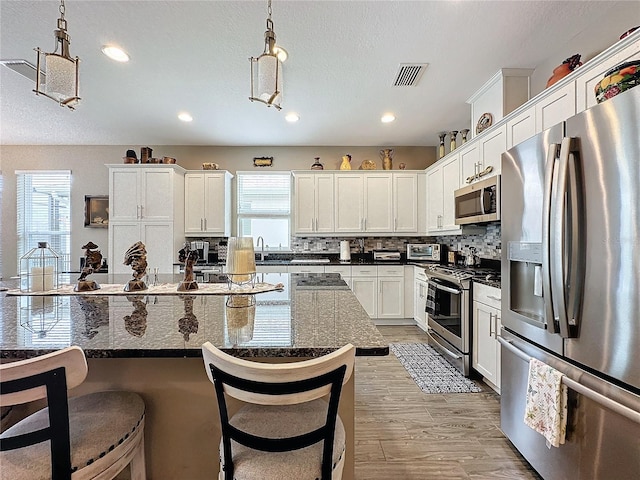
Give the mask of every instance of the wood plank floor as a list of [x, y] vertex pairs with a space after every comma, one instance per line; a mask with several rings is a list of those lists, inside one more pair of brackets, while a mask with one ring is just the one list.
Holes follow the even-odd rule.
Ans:
[[[473, 394], [423, 394], [394, 355], [383, 357], [356, 357], [356, 396], [355, 419], [356, 445], [356, 480], [495, 479], [541, 479], [537, 474], [511, 445], [499, 429], [499, 396], [487, 387], [485, 392]], [[416, 326], [378, 326], [379, 330], [390, 343], [426, 342], [426, 335]]]

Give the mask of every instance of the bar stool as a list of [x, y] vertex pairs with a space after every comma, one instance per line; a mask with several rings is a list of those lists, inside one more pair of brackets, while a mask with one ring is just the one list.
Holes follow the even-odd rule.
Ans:
[[45, 399], [47, 407], [30, 415], [0, 434], [0, 479], [5, 480], [74, 480], [94, 478], [112, 479], [130, 463], [132, 480], [142, 480], [146, 478], [143, 440], [144, 434], [145, 406], [141, 396], [131, 392], [110, 391], [69, 398], [67, 390], [81, 384], [86, 377], [88, 369], [84, 353], [79, 347], [74, 346], [34, 358], [0, 365], [0, 406], [10, 406]]
[[[322, 357], [298, 362], [271, 364], [249, 361], [228, 355], [207, 342], [202, 347], [206, 371], [215, 388], [219, 408], [222, 434], [220, 449], [221, 462], [219, 480], [279, 480], [283, 479], [310, 480], [340, 480], [344, 466], [345, 440], [344, 426], [337, 412], [342, 386], [352, 375], [356, 348], [350, 344]], [[225, 394], [246, 403], [230, 419]]]

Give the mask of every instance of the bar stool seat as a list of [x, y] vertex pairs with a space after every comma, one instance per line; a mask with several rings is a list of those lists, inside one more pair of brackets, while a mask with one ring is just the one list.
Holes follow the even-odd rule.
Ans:
[[[322, 443], [317, 443], [305, 448], [284, 452], [269, 452], [252, 449], [232, 440], [233, 463], [235, 468], [234, 480], [277, 479], [298, 479], [307, 478], [314, 480], [321, 477]], [[240, 409], [230, 420], [231, 425], [246, 432], [260, 437], [279, 438], [291, 437], [300, 433], [314, 430], [322, 426], [326, 421], [327, 404], [322, 398], [307, 403], [281, 406], [248, 405]], [[343, 460], [346, 440], [345, 430], [339, 415], [336, 424], [332, 458], [332, 471]], [[221, 443], [220, 455], [222, 459], [224, 454]], [[302, 477], [301, 472], [307, 473], [308, 477]]]
[[83, 351], [77, 347], [70, 347], [53, 353], [27, 360], [0, 365], [0, 402], [1, 406], [21, 404], [45, 398], [48, 406], [23, 419], [0, 434], [0, 480], [51, 480], [114, 479], [127, 465], [131, 465], [131, 480], [144, 480], [146, 476], [144, 449], [145, 404], [139, 394], [122, 391], [106, 391], [68, 398], [67, 389], [82, 383], [88, 371]]

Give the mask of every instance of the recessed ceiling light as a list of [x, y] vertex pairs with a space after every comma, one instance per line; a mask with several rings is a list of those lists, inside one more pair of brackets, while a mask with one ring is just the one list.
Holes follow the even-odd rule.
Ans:
[[281, 63], [286, 61], [288, 57], [288, 53], [284, 48], [279, 46], [275, 46], [274, 48], [274, 52], [277, 56]]
[[286, 121], [291, 122], [297, 122], [299, 119], [300, 118], [298, 114], [294, 112], [289, 112], [285, 117]]
[[394, 121], [396, 118], [393, 114], [389, 113], [385, 113], [381, 118], [381, 122], [385, 123], [389, 123]]
[[123, 50], [116, 46], [110, 45], [106, 45], [102, 47], [102, 51], [105, 55], [114, 60], [120, 62], [128, 62], [130, 58], [128, 54]]
[[194, 119], [193, 118], [189, 113], [185, 112], [182, 112], [178, 114], [178, 117], [181, 121], [186, 122], [190, 122]]

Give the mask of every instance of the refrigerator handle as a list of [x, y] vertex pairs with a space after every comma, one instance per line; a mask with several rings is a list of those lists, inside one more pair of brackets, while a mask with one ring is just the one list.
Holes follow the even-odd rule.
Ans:
[[572, 140], [568, 159], [569, 185], [568, 199], [569, 205], [569, 223], [567, 227], [569, 231], [569, 245], [571, 250], [569, 254], [570, 262], [568, 266], [568, 322], [571, 336], [575, 336], [577, 329], [573, 328], [578, 326], [584, 284], [585, 254], [584, 233], [583, 228], [585, 224], [584, 215], [584, 208], [581, 179], [579, 157], [574, 140]]
[[569, 215], [567, 197], [568, 169], [571, 139], [566, 137], [562, 140], [557, 168], [557, 176], [554, 172], [554, 188], [552, 189], [551, 206], [549, 253], [552, 299], [554, 313], [559, 325], [560, 335], [564, 338], [569, 338], [569, 328], [566, 301], [566, 282], [567, 276], [565, 271], [570, 261], [566, 259], [566, 249], [568, 231], [566, 227]]
[[545, 304], [545, 316], [547, 328], [550, 333], [559, 333], [555, 320], [553, 310], [551, 282], [550, 241], [551, 237], [551, 201], [554, 172], [557, 173], [555, 168], [556, 159], [558, 155], [559, 144], [549, 144], [547, 152], [547, 157], [545, 165], [544, 191], [543, 198], [542, 251], [542, 270], [543, 274], [542, 279], [544, 306]]

